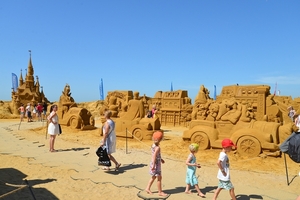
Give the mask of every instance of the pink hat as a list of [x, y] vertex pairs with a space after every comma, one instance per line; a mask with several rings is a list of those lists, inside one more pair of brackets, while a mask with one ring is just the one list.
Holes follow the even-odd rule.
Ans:
[[232, 146], [236, 147], [236, 145], [229, 139], [224, 139], [222, 142], [222, 147], [226, 148], [227, 147], [232, 147]]

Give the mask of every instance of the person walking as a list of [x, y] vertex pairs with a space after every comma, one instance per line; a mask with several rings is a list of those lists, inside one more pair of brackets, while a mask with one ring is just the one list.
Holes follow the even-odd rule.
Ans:
[[56, 152], [55, 148], [54, 150], [54, 145], [56, 137], [60, 132], [59, 131], [59, 121], [57, 113], [57, 109], [59, 108], [55, 104], [51, 106], [50, 110], [50, 114], [47, 119], [48, 119], [48, 124], [49, 122], [48, 129], [48, 133], [50, 136], [50, 147], [49, 151], [52, 152]]
[[20, 113], [20, 121], [22, 122], [24, 118], [25, 110], [24, 106], [22, 103], [21, 105], [18, 109]]
[[32, 110], [31, 105], [29, 102], [26, 107], [26, 112], [27, 120], [28, 122], [32, 122], [33, 121], [32, 118]]
[[43, 107], [40, 102], [39, 104], [38, 102], [37, 108], [36, 106], [37, 112], [38, 121], [42, 121], [42, 117]]
[[145, 190], [148, 194], [152, 194], [151, 189], [151, 187], [155, 179], [157, 178], [158, 195], [160, 196], [164, 196], [165, 197], [169, 195], [165, 193], [162, 190], [162, 175], [161, 164], [165, 163], [165, 162], [161, 157], [161, 149], [159, 145], [161, 140], [163, 139], [163, 132], [159, 131], [157, 131], [153, 133], [153, 143], [151, 147], [151, 151], [152, 155], [150, 165], [150, 169], [149, 174], [150, 172], [151, 177]]
[[[122, 163], [117, 162], [117, 161], [112, 154], [116, 152], [116, 139], [115, 126], [115, 122], [111, 119], [112, 113], [110, 110], [106, 110], [108, 111], [105, 111], [104, 116], [106, 120], [106, 121], [103, 126], [103, 137], [101, 147], [102, 145], [106, 146], [107, 153], [109, 158], [115, 165], [115, 169], [116, 171], [120, 168], [121, 164]], [[108, 167], [104, 167], [101, 169], [106, 170], [110, 170], [110, 168]]]
[[229, 159], [227, 155], [232, 149], [232, 147], [236, 147], [233, 142], [229, 139], [224, 139], [222, 142], [222, 150], [219, 155], [219, 158], [217, 162], [218, 168], [219, 168], [218, 171], [217, 177], [219, 180], [218, 188], [216, 190], [214, 194], [213, 200], [216, 200], [221, 190], [224, 189], [228, 190], [232, 200], [236, 200], [233, 183], [231, 183], [230, 176], [229, 163]]
[[198, 194], [197, 195], [203, 198], [205, 198], [205, 196], [200, 190], [198, 184], [198, 180], [196, 176], [196, 170], [197, 168], [201, 168], [201, 165], [196, 162], [196, 158], [195, 154], [198, 152], [199, 146], [198, 144], [194, 143], [189, 145], [189, 150], [190, 152], [186, 161], [187, 168], [186, 179], [186, 186], [185, 193], [190, 194], [192, 193], [190, 189], [192, 185], [193, 186], [194, 186]]
[[44, 100], [43, 105], [43, 119], [42, 120], [46, 119], [47, 110], [47, 106], [48, 106], [46, 102]]

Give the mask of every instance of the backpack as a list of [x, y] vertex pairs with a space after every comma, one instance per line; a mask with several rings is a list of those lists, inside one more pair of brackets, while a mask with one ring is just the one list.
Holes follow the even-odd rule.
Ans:
[[105, 147], [100, 146], [97, 150], [96, 153], [99, 158], [98, 161], [98, 165], [106, 166], [109, 167], [111, 166], [111, 162], [108, 156], [107, 151]]
[[300, 133], [297, 133], [289, 139], [288, 150], [287, 152], [289, 156], [294, 162], [299, 163], [300, 163]]

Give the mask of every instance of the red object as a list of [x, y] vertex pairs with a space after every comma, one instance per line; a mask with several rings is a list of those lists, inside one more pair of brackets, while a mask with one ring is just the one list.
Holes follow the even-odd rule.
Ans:
[[229, 139], [224, 139], [222, 142], [222, 147], [226, 148], [227, 147], [232, 147], [232, 146], [236, 147], [236, 145]]
[[37, 110], [40, 112], [44, 111], [43, 110], [43, 106], [39, 104], [37, 107]]

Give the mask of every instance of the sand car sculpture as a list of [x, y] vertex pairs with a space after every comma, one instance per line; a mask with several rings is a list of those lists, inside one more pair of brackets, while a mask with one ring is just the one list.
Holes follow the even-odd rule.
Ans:
[[[123, 91], [115, 91], [109, 93], [108, 98], [113, 101], [107, 101], [117, 103], [117, 97], [122, 97], [123, 105], [126, 104], [126, 111], [123, 111], [120, 115], [120, 117], [117, 117], [117, 111], [113, 118], [116, 124], [115, 131], [117, 136], [124, 137], [135, 138], [141, 140], [148, 140], [152, 139], [153, 131], [160, 130], [161, 124], [159, 118], [146, 118], [145, 108], [143, 100], [139, 96], [139, 92]], [[109, 104], [106, 109], [112, 110], [113, 106]], [[103, 131], [101, 127], [100, 135], [103, 135]], [[102, 123], [104, 123], [106, 119], [102, 118]], [[128, 103], [125, 101], [128, 100]]]
[[225, 86], [216, 101], [206, 98], [196, 99], [196, 105], [198, 105], [199, 110], [194, 112], [196, 117], [190, 122], [189, 129], [184, 132], [182, 138], [199, 144], [201, 149], [217, 148], [221, 148], [221, 141], [225, 138], [230, 138], [237, 146], [237, 152], [243, 156], [254, 157], [264, 152], [270, 155], [276, 156], [280, 155], [279, 145], [296, 129], [295, 125], [291, 122], [284, 124], [280, 121], [281, 114], [279, 109], [275, 105], [269, 103], [272, 98], [269, 93], [270, 87], [263, 85], [251, 85], [247, 86]]
[[58, 104], [59, 108], [57, 112], [59, 119], [60, 124], [62, 125], [69, 126], [74, 129], [88, 130], [95, 129], [95, 123], [94, 118], [90, 112], [85, 108], [79, 108], [72, 97], [71, 98], [70, 87], [67, 83], [61, 96]]

